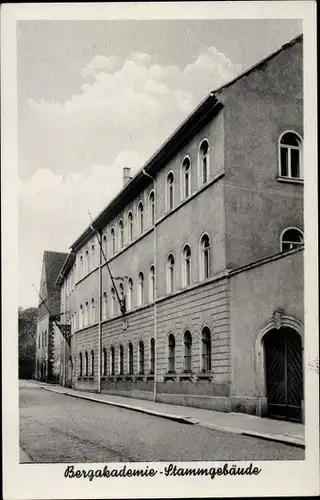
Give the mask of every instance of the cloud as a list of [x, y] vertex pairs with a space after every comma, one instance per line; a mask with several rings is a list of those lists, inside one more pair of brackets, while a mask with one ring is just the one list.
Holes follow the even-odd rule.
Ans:
[[19, 147], [21, 174], [23, 178], [28, 178], [40, 167], [62, 175], [78, 171], [89, 172], [94, 164], [110, 164], [121, 150], [128, 149], [136, 149], [144, 158], [149, 157], [205, 96], [208, 92], [234, 77], [240, 69], [214, 47], [210, 47], [182, 69], [173, 65], [160, 65], [147, 53], [132, 52], [126, 57], [96, 55], [82, 70], [83, 84], [67, 102], [36, 102], [31, 96], [20, 119], [19, 140]]
[[19, 184], [19, 215], [20, 305], [29, 305], [33, 294], [30, 283], [39, 281], [42, 256], [44, 249], [66, 251], [71, 243], [89, 223], [87, 208], [95, 216], [115, 195], [122, 187], [122, 167], [131, 167], [133, 172], [137, 171], [162, 143], [205, 96], [210, 91], [234, 77], [241, 70], [223, 54], [211, 47], [198, 56], [194, 61], [183, 68], [172, 65], [160, 65], [147, 53], [132, 52], [126, 57], [96, 55], [82, 70], [83, 83], [70, 99], [65, 102], [36, 102], [31, 95], [19, 118], [19, 168], [21, 180]]

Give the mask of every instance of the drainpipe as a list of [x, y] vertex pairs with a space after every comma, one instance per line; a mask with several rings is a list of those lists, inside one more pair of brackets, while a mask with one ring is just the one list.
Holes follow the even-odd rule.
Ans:
[[156, 307], [157, 287], [157, 252], [156, 227], [156, 217], [157, 213], [156, 206], [157, 208], [156, 199], [157, 199], [156, 194], [156, 179], [145, 171], [143, 168], [143, 174], [150, 178], [153, 182], [154, 196], [154, 215], [153, 238], [153, 245], [154, 261], [153, 263], [155, 271], [154, 276], [154, 309], [153, 307], [154, 313], [154, 376], [153, 397], [153, 401], [156, 401], [157, 387], [157, 311]]

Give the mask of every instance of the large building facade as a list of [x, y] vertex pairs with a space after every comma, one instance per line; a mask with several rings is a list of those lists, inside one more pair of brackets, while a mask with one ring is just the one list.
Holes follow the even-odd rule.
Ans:
[[40, 286], [37, 319], [36, 352], [36, 357], [35, 378], [39, 380], [55, 383], [59, 383], [60, 367], [60, 337], [54, 330], [53, 323], [60, 320], [60, 287], [55, 283], [60, 270], [69, 254], [51, 251], [45, 251], [43, 257]]
[[303, 94], [302, 55], [303, 41], [301, 35], [233, 81], [208, 95], [132, 179], [129, 169], [124, 169], [124, 187], [73, 244], [56, 283], [61, 287], [61, 322], [71, 325], [72, 335], [70, 348], [61, 336], [61, 359], [60, 382], [78, 389], [110, 393], [224, 411], [235, 411], [303, 420], [303, 168], [302, 157], [303, 135]]

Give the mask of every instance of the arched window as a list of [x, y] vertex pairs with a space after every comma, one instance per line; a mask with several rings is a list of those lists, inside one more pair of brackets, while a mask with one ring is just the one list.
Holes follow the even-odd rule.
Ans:
[[175, 278], [175, 262], [173, 254], [172, 253], [168, 255], [167, 262], [167, 293], [172, 293], [174, 292]]
[[209, 278], [210, 274], [210, 240], [208, 235], [204, 234], [201, 239], [200, 242], [200, 279], [203, 280]]
[[94, 352], [95, 351], [91, 350], [91, 376], [94, 376]]
[[175, 371], [175, 339], [173, 334], [170, 334], [168, 338], [168, 372], [170, 373], [174, 373]]
[[133, 373], [133, 346], [131, 342], [128, 345], [128, 374], [132, 375]]
[[81, 254], [80, 259], [80, 264], [79, 268], [80, 274], [79, 279], [81, 279], [84, 275], [84, 270], [83, 257]]
[[83, 375], [83, 359], [82, 352], [80, 352], [79, 355], [79, 376], [82, 377]]
[[89, 365], [88, 364], [88, 353], [89, 352], [85, 351], [85, 376], [88, 376]]
[[169, 173], [166, 180], [166, 197], [167, 211], [171, 211], [174, 207], [174, 176], [172, 172], [169, 172]]
[[115, 351], [113, 346], [111, 346], [110, 353], [110, 373], [111, 375], [115, 375]]
[[112, 254], [113, 256], [116, 252], [116, 248], [115, 237], [115, 232], [114, 228], [111, 228], [110, 234], [111, 236], [111, 240]]
[[204, 327], [202, 330], [202, 338], [201, 336], [202, 344], [202, 370], [203, 372], [207, 372], [211, 371], [211, 335], [210, 331], [208, 327]]
[[83, 308], [82, 304], [80, 304], [79, 321], [79, 327], [80, 329], [83, 328], [84, 322], [83, 312]]
[[90, 321], [92, 325], [95, 321], [95, 303], [94, 298], [92, 298], [91, 303], [91, 316]]
[[126, 306], [127, 311], [132, 309], [132, 305], [133, 287], [133, 282], [132, 278], [130, 278], [128, 279], [127, 288]]
[[139, 374], [144, 374], [144, 344], [142, 340], [140, 340], [139, 343]]
[[138, 279], [138, 305], [143, 305], [144, 301], [144, 277], [143, 272], [139, 272]]
[[288, 178], [297, 179], [302, 178], [302, 141], [299, 135], [292, 131], [288, 131], [283, 133], [280, 137], [279, 142], [279, 176]]
[[152, 227], [155, 223], [155, 195], [154, 191], [151, 191], [149, 195], [149, 223]]
[[91, 247], [92, 263], [92, 268], [94, 269], [96, 265], [95, 247], [93, 243]]
[[121, 219], [119, 222], [119, 241], [120, 249], [122, 249], [124, 245], [124, 229], [123, 222]]
[[138, 207], [138, 218], [139, 230], [140, 234], [142, 234], [144, 230], [144, 209], [143, 204], [140, 200]]
[[298, 248], [303, 245], [304, 241], [303, 240], [303, 233], [300, 229], [296, 228], [288, 228], [283, 231], [281, 235], [280, 240], [281, 251], [285, 251], [290, 250], [296, 248]]
[[85, 271], [87, 275], [90, 271], [90, 257], [89, 252], [90, 251], [86, 250], [85, 255], [85, 261], [86, 267], [86, 271]]
[[103, 348], [103, 358], [102, 375], [105, 376], [107, 375], [107, 352], [106, 348]]
[[191, 171], [190, 173], [191, 162], [189, 157], [185, 157], [182, 163], [182, 199], [185, 199], [189, 197], [191, 192]]
[[133, 216], [132, 211], [129, 211], [128, 216], [128, 240], [130, 243], [133, 239]]
[[122, 344], [120, 344], [119, 349], [119, 374], [122, 375], [124, 374], [124, 363], [123, 348]]
[[111, 293], [111, 317], [116, 315], [116, 295], [115, 290], [112, 286]]
[[107, 238], [106, 234], [104, 234], [103, 239], [103, 243], [102, 247], [103, 253], [102, 251], [103, 256], [102, 259], [102, 263], [105, 263], [107, 258]]
[[182, 282], [184, 287], [190, 286], [191, 282], [191, 250], [190, 245], [186, 244], [183, 249], [182, 256], [182, 267], [183, 265], [182, 274]]
[[200, 186], [205, 184], [208, 182], [209, 176], [209, 144], [207, 139], [204, 139], [201, 143], [199, 149], [199, 176]]
[[187, 372], [191, 372], [192, 370], [192, 337], [190, 331], [187, 330], [184, 334], [184, 371]]
[[84, 326], [88, 326], [89, 318], [89, 306], [88, 302], [85, 303], [84, 320]]
[[155, 269], [154, 265], [152, 265], [150, 266], [149, 275], [149, 301], [152, 302], [155, 300]]
[[155, 343], [154, 338], [151, 338], [150, 343], [150, 374], [154, 374], [155, 370]]
[[103, 293], [102, 308], [102, 319], [105, 320], [107, 319], [107, 293], [105, 292]]

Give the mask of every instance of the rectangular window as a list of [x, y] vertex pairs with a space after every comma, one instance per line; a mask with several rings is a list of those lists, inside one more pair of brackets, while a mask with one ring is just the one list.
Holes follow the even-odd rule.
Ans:
[[281, 154], [281, 176], [286, 177], [288, 176], [288, 149], [286, 148], [281, 148], [280, 152]]

